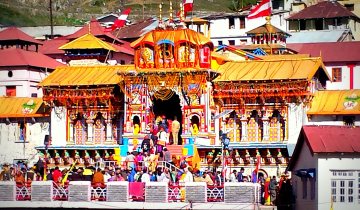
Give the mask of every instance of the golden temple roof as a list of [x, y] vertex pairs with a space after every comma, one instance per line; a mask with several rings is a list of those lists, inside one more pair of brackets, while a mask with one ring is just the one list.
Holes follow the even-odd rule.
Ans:
[[282, 30], [272, 25], [272, 24], [267, 23], [263, 25], [262, 25], [247, 32], [245, 33], [248, 34], [270, 34], [268, 33], [275, 34], [284, 34], [290, 36], [289, 34]]
[[189, 42], [196, 45], [202, 45], [209, 44], [210, 46], [214, 46], [213, 45], [210, 39], [206, 37], [202, 34], [190, 29], [178, 29], [174, 30], [154, 30], [147, 33], [143, 36], [131, 43], [131, 47], [135, 48], [141, 44], [145, 44], [156, 45], [163, 43], [177, 44], [183, 42]]
[[40, 117], [47, 116], [44, 112], [40, 112], [39, 108], [43, 105], [43, 101], [42, 98], [17, 97], [0, 97], [0, 118], [13, 118], [17, 117], [21, 118], [26, 117]]
[[38, 85], [41, 87], [45, 87], [56, 86], [54, 87], [63, 86], [78, 86], [101, 85], [111, 85], [118, 84], [122, 79], [120, 73], [130, 73], [130, 71], [134, 71], [135, 69], [134, 65], [118, 65], [114, 66], [69, 66], [56, 68], [54, 72], [53, 72]]
[[356, 114], [360, 114], [360, 90], [359, 89], [355, 90], [324, 90], [316, 92], [312, 101], [310, 110], [306, 113], [313, 116], [313, 114], [320, 115], [337, 115]]
[[226, 81], [253, 81], [276, 80], [311, 80], [317, 71], [321, 68], [329, 79], [329, 76], [325, 70], [325, 67], [321, 59], [322, 58], [297, 58], [299, 59], [269, 60], [262, 60], [242, 61], [238, 61], [228, 62], [223, 65], [219, 67], [218, 72], [222, 75], [214, 80], [215, 82]]
[[58, 48], [62, 50], [79, 49], [104, 49], [112, 51], [116, 51], [116, 49], [109, 43], [105, 42], [91, 34], [86, 34], [82, 36]]

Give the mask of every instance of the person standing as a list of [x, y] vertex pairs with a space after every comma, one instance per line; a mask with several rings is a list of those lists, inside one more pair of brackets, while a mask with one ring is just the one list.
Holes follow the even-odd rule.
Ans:
[[239, 172], [238, 171], [237, 178], [238, 182], [243, 182], [243, 177], [244, 169], [242, 166]]
[[179, 141], [178, 137], [180, 129], [180, 122], [178, 121], [176, 115], [175, 117], [171, 124], [171, 128], [172, 134], [174, 145], [179, 145]]
[[270, 205], [275, 205], [276, 200], [276, 196], [277, 192], [276, 191], [277, 187], [277, 183], [276, 178], [274, 175], [270, 181], [269, 189], [270, 191]]

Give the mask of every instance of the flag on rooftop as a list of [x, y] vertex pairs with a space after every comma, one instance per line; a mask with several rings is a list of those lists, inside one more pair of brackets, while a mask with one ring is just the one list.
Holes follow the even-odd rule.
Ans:
[[183, 0], [184, 14], [185, 18], [187, 13], [188, 12], [193, 10], [193, 1], [195, 0]]
[[263, 0], [263, 1], [250, 11], [250, 12], [247, 18], [249, 19], [253, 19], [261, 17], [270, 16], [271, 14], [271, 9], [270, 0]]
[[131, 11], [131, 8], [127, 8], [129, 9], [124, 10], [122, 14], [118, 17], [119, 18], [115, 20], [113, 24], [110, 28], [106, 28], [105, 31], [108, 32], [114, 31], [115, 29], [123, 27], [126, 23], [127, 18]]

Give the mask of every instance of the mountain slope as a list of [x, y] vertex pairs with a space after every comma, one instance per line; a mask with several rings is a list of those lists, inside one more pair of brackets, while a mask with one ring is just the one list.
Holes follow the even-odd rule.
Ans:
[[[132, 10], [129, 20], [136, 20], [156, 16], [159, 14], [159, 4], [164, 1], [162, 12], [164, 17], [169, 17], [169, 0], [44, 0], [1, 0], [0, 3], [0, 24], [7, 26], [9, 25], [24, 26], [50, 25], [49, 16], [49, 2], [52, 1], [53, 15], [53, 20], [55, 25], [80, 25], [87, 21], [93, 16], [97, 17], [111, 13], [119, 13], [119, 10], [130, 7]], [[233, 8], [234, 4], [240, 4], [241, 1], [244, 5], [253, 0], [194, 0], [194, 14], [199, 13], [203, 14], [221, 12], [231, 12], [229, 8]], [[179, 10], [180, 0], [172, 0], [174, 14]]]

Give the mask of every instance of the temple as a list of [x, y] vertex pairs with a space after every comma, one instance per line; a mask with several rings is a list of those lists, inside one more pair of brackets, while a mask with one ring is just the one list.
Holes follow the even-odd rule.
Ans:
[[[145, 136], [162, 126], [172, 141], [166, 142], [173, 155], [190, 157], [189, 161], [196, 162], [195, 168], [217, 168], [225, 165], [235, 168], [244, 167], [249, 175], [257, 162], [261, 161], [261, 172], [265, 175], [275, 175], [284, 170], [297, 140], [309, 104], [315, 91], [324, 87], [329, 77], [326, 72], [321, 58], [293, 55], [288, 58], [259, 56], [242, 51], [236, 55], [245, 57], [236, 61], [214, 51], [214, 46], [208, 37], [199, 32], [186, 28], [182, 18], [180, 24], [175, 24], [171, 18], [164, 23], [160, 17], [159, 26], [131, 43], [134, 53], [134, 65], [106, 65], [107, 52], [117, 51], [113, 46], [94, 36], [90, 32], [60, 47], [67, 51], [69, 55], [76, 55], [75, 61], [68, 66], [59, 67], [40, 83], [44, 95], [43, 99], [51, 108], [51, 140], [48, 145], [37, 147], [39, 151], [47, 154], [53, 164], [69, 164], [75, 160], [82, 164], [95, 164], [107, 161], [123, 161], [128, 152], [137, 150]], [[253, 36], [254, 45], [261, 39], [274, 43], [284, 43], [287, 36], [280, 31], [271, 31], [264, 37]], [[171, 134], [171, 123], [175, 120], [180, 121], [180, 130], [176, 137]], [[278, 52], [271, 48], [268, 53]], [[266, 24], [265, 28], [275, 29]], [[228, 145], [224, 139], [229, 139]]]

